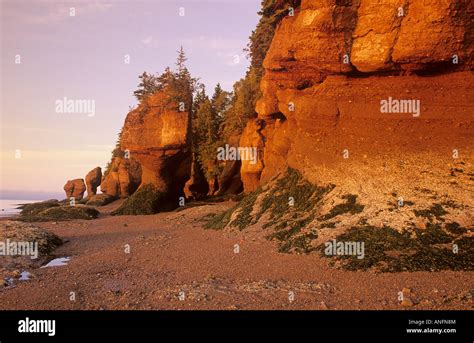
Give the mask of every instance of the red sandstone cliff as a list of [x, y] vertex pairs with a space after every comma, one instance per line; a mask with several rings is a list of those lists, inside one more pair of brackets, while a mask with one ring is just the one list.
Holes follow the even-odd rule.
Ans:
[[[420, 1], [388, 0], [375, 3], [369, 0], [355, 1], [303, 1], [295, 16], [284, 18], [278, 27], [264, 62], [266, 72], [261, 84], [263, 96], [257, 103], [258, 117], [263, 123], [250, 122], [242, 136], [241, 143], [259, 146], [266, 141], [261, 163], [254, 167], [244, 160], [242, 167], [242, 176], [246, 192], [256, 188], [256, 178], [266, 182], [287, 164], [311, 172], [319, 165], [347, 163], [342, 152], [347, 148], [351, 161], [376, 158], [390, 152], [406, 153], [441, 152], [449, 162], [453, 148], [461, 149], [465, 158], [471, 154], [473, 142], [472, 101], [472, 67], [473, 3], [461, 1], [429, 1], [422, 5]], [[381, 114], [380, 101], [390, 97], [397, 99], [419, 99], [421, 104], [421, 115], [415, 118], [409, 114]], [[405, 76], [406, 69], [417, 74]], [[453, 56], [457, 56], [458, 63], [453, 63]]]
[[128, 114], [123, 127], [120, 146], [122, 151], [129, 153], [129, 157], [137, 161], [141, 167], [141, 185], [152, 184], [156, 186], [158, 190], [177, 198], [181, 194], [185, 183], [190, 178], [191, 160], [190, 133], [190, 110], [180, 111], [178, 105], [166, 90], [155, 93], [147, 98], [134, 110]]

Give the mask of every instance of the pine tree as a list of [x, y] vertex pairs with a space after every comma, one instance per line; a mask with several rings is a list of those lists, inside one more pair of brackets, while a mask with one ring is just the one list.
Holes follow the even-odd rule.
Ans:
[[225, 91], [221, 88], [220, 83], [218, 83], [215, 88], [214, 90], [214, 94], [211, 101], [212, 105], [215, 110], [217, 114], [217, 118], [218, 120], [222, 120], [224, 116], [225, 111], [228, 109], [230, 102], [230, 93]]
[[156, 77], [152, 74], [148, 74], [147, 72], [143, 72], [139, 77], [141, 80], [140, 85], [139, 83], [138, 88], [134, 93], [135, 97], [141, 102], [143, 99], [157, 91], [159, 87], [159, 83]]
[[179, 51], [177, 51], [178, 53], [178, 57], [176, 63], [178, 76], [179, 75], [183, 74], [187, 72], [187, 67], [186, 69], [185, 63], [187, 60], [183, 47], [181, 46]]

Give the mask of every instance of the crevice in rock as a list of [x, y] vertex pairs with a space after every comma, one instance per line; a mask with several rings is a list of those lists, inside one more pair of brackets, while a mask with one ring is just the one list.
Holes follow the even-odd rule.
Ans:
[[275, 112], [277, 113], [272, 113], [270, 116], [272, 119], [276, 121], [277, 119], [281, 121], [281, 122], [285, 122], [287, 119], [285, 115], [281, 112]]
[[408, 15], [409, 11], [409, 4], [410, 4], [408, 0], [405, 0], [404, 4], [402, 6], [404, 13], [403, 17], [398, 17], [398, 19], [393, 29], [397, 30], [396, 35], [394, 41], [392, 45], [389, 49], [388, 56], [388, 62], [390, 63], [394, 63], [392, 59], [392, 57], [393, 51], [398, 41], [402, 25], [403, 19]]
[[419, 76], [428, 77], [433, 76], [437, 76], [442, 74], [454, 72], [455, 70], [459, 68], [459, 65], [455, 65], [450, 61], [440, 61], [442, 62], [438, 62], [426, 64], [423, 65], [423, 69], [418, 70], [414, 71], [414, 74]]
[[312, 81], [310, 80], [305, 80], [303, 81], [297, 85], [296, 89], [299, 90], [303, 90], [312, 87], [314, 85]]
[[356, 69], [355, 69], [346, 74], [350, 77], [357, 79], [364, 78], [368, 78], [374, 76], [399, 76], [401, 71], [397, 70], [377, 71], [371, 72], [362, 72]]

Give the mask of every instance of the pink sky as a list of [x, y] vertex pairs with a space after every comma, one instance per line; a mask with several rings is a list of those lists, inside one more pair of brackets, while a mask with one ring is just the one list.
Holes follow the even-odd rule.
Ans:
[[[200, 78], [210, 91], [218, 81], [226, 90], [231, 90], [232, 84], [244, 76], [248, 63], [243, 52], [250, 34], [258, 20], [259, 0], [129, 1], [40, 1], [2, 0], [0, 17], [1, 27], [1, 86], [0, 197], [9, 198], [17, 194], [19, 199], [24, 193], [48, 192], [40, 197], [62, 196], [62, 187], [68, 179], [83, 178], [89, 170], [97, 166], [104, 167], [110, 158], [110, 154], [129, 107], [136, 104], [133, 93], [139, 81], [137, 76], [144, 71], [160, 72], [167, 66], [174, 66], [177, 51], [182, 44], [188, 56], [188, 67], [193, 75]], [[56, 101], [65, 98], [94, 100], [95, 115], [55, 113]], [[131, 63], [125, 63], [128, 54]], [[236, 54], [240, 61], [235, 63]]]

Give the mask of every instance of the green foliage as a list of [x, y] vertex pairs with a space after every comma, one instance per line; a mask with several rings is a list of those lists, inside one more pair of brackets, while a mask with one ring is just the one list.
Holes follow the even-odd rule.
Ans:
[[346, 213], [355, 214], [362, 212], [365, 206], [356, 202], [357, 198], [356, 195], [349, 194], [342, 197], [347, 201], [337, 205], [332, 208], [330, 212], [320, 218], [320, 220], [325, 221]]
[[[474, 238], [463, 236], [459, 234], [448, 234], [438, 226], [430, 226], [425, 230], [417, 230], [415, 237], [407, 230], [399, 232], [389, 227], [357, 226], [338, 236], [336, 240], [340, 242], [364, 242], [364, 259], [359, 259], [355, 256], [334, 256], [330, 257], [342, 262], [342, 268], [350, 270], [366, 270], [374, 268], [382, 272], [423, 271], [456, 270], [474, 271]], [[322, 256], [327, 257], [324, 253], [325, 245], [319, 247]], [[457, 254], [451, 249], [455, 243], [459, 248]]]
[[49, 200], [41, 202], [40, 202], [22, 205], [21, 209], [22, 207], [21, 216], [30, 216], [35, 215], [47, 209], [52, 207], [56, 207], [60, 206], [59, 202], [56, 200]]
[[221, 126], [224, 118], [224, 114], [228, 107], [230, 102], [230, 94], [224, 91], [218, 83], [215, 88], [213, 98], [209, 99], [205, 92], [205, 88], [201, 87], [197, 94], [193, 106], [195, 113], [193, 120], [193, 146], [195, 151], [195, 155], [203, 171], [207, 180], [211, 180], [222, 172], [222, 164], [217, 161], [217, 149], [225, 143], [222, 135]]
[[[268, 188], [264, 190], [260, 188], [244, 197], [242, 201], [234, 207], [212, 218], [207, 224], [208, 228], [221, 229], [229, 225], [243, 230], [249, 226], [257, 223], [264, 214], [269, 214], [269, 221], [263, 225], [264, 230], [273, 226], [274, 233], [267, 235], [267, 239], [279, 241], [279, 252], [286, 252], [309, 253], [315, 249], [311, 244], [313, 240], [317, 238], [317, 233], [307, 227], [314, 221], [320, 203], [324, 196], [330, 192], [335, 186], [331, 184], [324, 187], [314, 185], [303, 179], [302, 175], [296, 170], [289, 168], [283, 177], [271, 183]], [[294, 201], [293, 207], [289, 203], [290, 196]]]
[[249, 42], [246, 50], [251, 60], [251, 65], [258, 70], [261, 78], [263, 70], [263, 61], [269, 48], [275, 32], [275, 30], [279, 22], [289, 13], [288, 11], [289, 7], [295, 8], [299, 6], [301, 0], [263, 0], [261, 4], [261, 9], [258, 14], [262, 17], [249, 38]]
[[250, 61], [250, 66], [244, 78], [236, 82], [233, 87], [233, 96], [229, 107], [225, 114], [225, 120], [223, 124], [223, 135], [226, 141], [232, 136], [241, 134], [249, 119], [256, 117], [255, 109], [257, 100], [262, 96], [260, 89], [260, 82], [264, 73], [263, 62], [271, 43], [277, 26], [281, 19], [288, 14], [288, 9], [290, 6], [294, 8], [299, 6], [301, 0], [263, 0], [261, 10], [259, 14], [261, 17], [257, 26], [249, 38], [249, 42], [245, 50]]
[[131, 196], [116, 210], [111, 215], [150, 215], [159, 212], [161, 206], [164, 199], [164, 194], [158, 190], [156, 186], [152, 184], [146, 184], [141, 187]]
[[23, 214], [20, 216], [20, 220], [29, 222], [36, 221], [60, 221], [76, 219], [83, 219], [88, 220], [97, 218], [99, 214], [97, 210], [92, 207], [82, 205], [78, 205], [72, 206], [65, 205], [61, 206], [54, 206], [32, 214], [28, 215]]
[[226, 140], [232, 135], [241, 134], [249, 119], [256, 117], [255, 107], [257, 101], [261, 96], [259, 84], [260, 82], [260, 78], [257, 74], [256, 69], [251, 67], [247, 72], [246, 77], [235, 83], [234, 86], [233, 96], [231, 100], [231, 104], [229, 108], [225, 113], [225, 120], [223, 124], [223, 134]]
[[169, 93], [171, 93], [170, 102], [177, 103], [184, 103], [186, 109], [191, 110], [192, 102], [192, 96], [196, 89], [197, 85], [197, 79], [192, 77], [185, 64], [187, 59], [184, 52], [182, 46], [178, 52], [176, 64], [176, 71], [172, 71], [168, 66], [161, 75], [155, 75], [144, 72], [139, 77], [141, 80], [137, 90], [133, 93], [139, 102], [141, 102], [149, 96], [166, 88]]
[[155, 76], [144, 71], [139, 77], [141, 81], [138, 86], [138, 90], [134, 91], [134, 95], [137, 99], [138, 101], [142, 101], [143, 99], [159, 90], [159, 84], [158, 84], [156, 76]]

